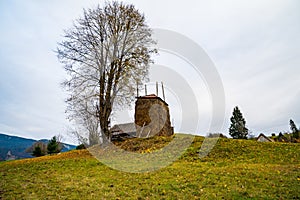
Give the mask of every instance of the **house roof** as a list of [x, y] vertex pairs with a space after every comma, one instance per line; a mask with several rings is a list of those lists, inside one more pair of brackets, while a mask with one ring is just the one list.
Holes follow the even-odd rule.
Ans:
[[113, 126], [110, 130], [113, 135], [115, 134], [126, 133], [131, 133], [136, 132], [136, 130], [135, 123], [125, 123], [123, 124], [117, 124]]
[[262, 138], [263, 138], [270, 142], [273, 142], [273, 140], [266, 136], [262, 133], [258, 136], [257, 141], [259, 141], [261, 137]]
[[162, 99], [156, 95], [154, 94], [150, 94], [148, 95], [136, 97], [138, 99], [157, 99], [161, 101], [167, 105], [168, 107], [168, 104]]

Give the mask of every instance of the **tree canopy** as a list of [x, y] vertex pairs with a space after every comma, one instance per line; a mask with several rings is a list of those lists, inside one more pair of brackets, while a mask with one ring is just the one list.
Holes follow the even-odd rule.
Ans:
[[155, 43], [151, 36], [152, 31], [146, 23], [144, 15], [139, 12], [134, 6], [115, 1], [106, 3], [104, 7], [97, 6], [95, 9], [90, 9], [84, 10], [83, 16], [74, 22], [73, 27], [65, 31], [64, 39], [59, 45], [57, 52], [59, 60], [63, 63], [65, 69], [68, 74], [68, 78], [63, 84], [69, 94], [67, 111], [69, 115], [69, 119], [74, 121], [80, 128], [80, 133], [87, 132], [90, 144], [98, 143], [100, 135], [103, 135], [110, 139], [110, 135], [108, 127], [109, 123], [109, 118], [115, 106], [127, 106], [134, 98], [137, 83], [141, 83], [147, 79], [149, 65], [152, 61], [150, 56], [157, 51], [153, 46]]

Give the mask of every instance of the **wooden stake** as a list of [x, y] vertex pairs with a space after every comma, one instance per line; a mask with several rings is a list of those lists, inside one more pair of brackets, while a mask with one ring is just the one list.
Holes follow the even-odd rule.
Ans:
[[139, 97], [139, 91], [138, 84], [138, 80], [137, 82], [137, 97]]
[[164, 87], [163, 82], [161, 82], [162, 86], [163, 99], [165, 102], [165, 98]]
[[158, 82], [156, 82], [156, 96], [158, 96]]

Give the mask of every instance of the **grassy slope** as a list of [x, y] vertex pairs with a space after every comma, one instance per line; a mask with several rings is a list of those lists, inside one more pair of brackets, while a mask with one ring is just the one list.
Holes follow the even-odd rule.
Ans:
[[[242, 198], [261, 199], [300, 199], [300, 144], [262, 143], [254, 141], [220, 139], [215, 147], [209, 155], [203, 159], [199, 159], [198, 154], [203, 138], [197, 136], [192, 145], [179, 160], [167, 167], [155, 172], [134, 174], [117, 171], [109, 168], [92, 157], [87, 150], [76, 151], [76, 150], [58, 155], [8, 162], [0, 163], [0, 199], [38, 199], [200, 199], [238, 199]], [[165, 138], [160, 141], [157, 137], [146, 141], [139, 145], [133, 140], [129, 141], [122, 147], [130, 150], [134, 146], [133, 150], [145, 152], [151, 143], [160, 146], [170, 140]]]

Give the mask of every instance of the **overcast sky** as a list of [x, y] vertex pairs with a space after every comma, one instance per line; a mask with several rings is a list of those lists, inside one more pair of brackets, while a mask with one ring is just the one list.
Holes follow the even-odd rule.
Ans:
[[[234, 106], [239, 106], [246, 120], [248, 128], [257, 135], [261, 132], [268, 134], [281, 131], [288, 131], [290, 117], [300, 126], [300, 87], [300, 2], [296, 0], [253, 0], [249, 1], [231, 0], [216, 1], [188, 0], [183, 1], [165, 0], [137, 0], [125, 2], [133, 3], [145, 16], [150, 27], [168, 29], [183, 34], [199, 44], [213, 61], [223, 82], [226, 99], [225, 122], [220, 132], [228, 133], [229, 121]], [[62, 40], [63, 30], [72, 27], [72, 21], [78, 18], [82, 13], [83, 8], [91, 8], [99, 3], [102, 5], [104, 1], [73, 0], [63, 1], [59, 0], [47, 1], [32, 0], [20, 1], [0, 1], [0, 132], [25, 137], [38, 139], [49, 138], [58, 133], [65, 134], [68, 126], [64, 112], [65, 108], [64, 100], [66, 96], [60, 86], [65, 77], [65, 73], [54, 52], [58, 43]], [[206, 134], [210, 122], [211, 114], [210, 96], [204, 83], [199, 85], [190, 80], [190, 84], [198, 99], [201, 124], [197, 130], [197, 134]], [[188, 80], [189, 73], [192, 78], [194, 73], [188, 70], [190, 66], [176, 58], [171, 58], [162, 53], [160, 58], [155, 59], [161, 64], [172, 66], [180, 73], [180, 69], [185, 69], [184, 78]], [[181, 108], [176, 103], [176, 98], [168, 92], [171, 113], [175, 123], [175, 129], [180, 126], [180, 118]]]

